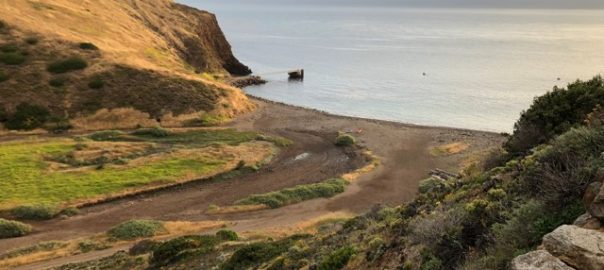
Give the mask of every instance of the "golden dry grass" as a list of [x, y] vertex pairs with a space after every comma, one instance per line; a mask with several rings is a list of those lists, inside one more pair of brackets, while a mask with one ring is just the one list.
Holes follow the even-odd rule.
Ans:
[[[124, 241], [111, 241], [104, 233], [86, 238], [80, 238], [66, 241], [64, 246], [50, 251], [38, 251], [11, 258], [0, 260], [0, 269], [11, 269], [16, 267], [43, 261], [53, 259], [75, 255], [82, 253], [79, 244], [85, 241], [104, 245], [108, 248], [115, 246], [128, 246], [140, 240]], [[162, 240], [189, 234], [196, 234], [226, 226], [228, 224], [223, 221], [203, 221], [197, 222], [175, 221], [164, 222], [165, 232], [150, 239]]]
[[457, 154], [463, 152], [469, 148], [470, 144], [463, 142], [456, 142], [452, 143], [433, 147], [429, 150], [431, 154], [437, 156], [448, 155]]
[[256, 205], [236, 205], [220, 207], [221, 206], [213, 206], [209, 207], [207, 211], [204, 213], [212, 215], [228, 214], [239, 213], [257, 211], [266, 209], [270, 208], [266, 205], [262, 204], [258, 204]]
[[368, 164], [352, 172], [344, 174], [340, 177], [350, 182], [352, 182], [359, 178], [359, 177], [372, 171], [376, 169], [381, 163], [380, 159], [370, 151], [365, 151], [364, 150], [363, 155], [368, 162]]

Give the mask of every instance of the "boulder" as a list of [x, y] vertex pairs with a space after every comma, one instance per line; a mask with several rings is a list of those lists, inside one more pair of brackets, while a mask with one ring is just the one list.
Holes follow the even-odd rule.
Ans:
[[594, 230], [586, 229], [571, 225], [562, 225], [552, 232], [544, 236], [543, 241], [543, 246], [549, 253], [558, 258], [568, 265], [577, 269], [588, 270], [600, 270], [604, 269], [604, 233]]
[[604, 186], [599, 182], [595, 182], [590, 184], [587, 189], [584, 196], [584, 203], [590, 203], [586, 205], [587, 211], [594, 217], [600, 220], [600, 221], [604, 221]]
[[536, 250], [523, 255], [521, 255], [512, 260], [511, 265], [511, 270], [574, 270], [559, 259], [555, 257], [546, 251], [542, 250]]
[[592, 203], [600, 191], [602, 184], [603, 183], [597, 182], [593, 182], [587, 187], [583, 197], [583, 203], [586, 208], [590, 208], [589, 207]]
[[585, 213], [577, 218], [574, 222], [573, 225], [581, 227], [586, 229], [590, 229], [595, 230], [600, 229], [602, 225], [600, 221], [596, 218], [595, 218], [588, 213]]

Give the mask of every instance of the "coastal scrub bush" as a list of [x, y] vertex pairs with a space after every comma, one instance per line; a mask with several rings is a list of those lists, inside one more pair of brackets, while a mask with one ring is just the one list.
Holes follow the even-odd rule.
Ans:
[[219, 230], [216, 234], [216, 236], [220, 239], [224, 241], [237, 241], [239, 238], [236, 232], [235, 232], [231, 230]]
[[32, 227], [29, 225], [20, 222], [8, 220], [0, 218], [0, 239], [17, 237], [24, 236], [28, 234], [32, 231]]
[[0, 71], [0, 82], [2, 82], [6, 81], [10, 78], [7, 74], [2, 71]]
[[64, 77], [58, 77], [54, 78], [53, 77], [50, 81], [49, 79], [49, 85], [53, 87], [61, 87], [65, 84], [66, 80]]
[[98, 50], [98, 47], [92, 43], [88, 42], [83, 42], [79, 44], [79, 48], [85, 50]]
[[103, 88], [105, 84], [102, 78], [98, 76], [94, 76], [88, 83], [88, 87], [91, 89], [98, 89]]
[[217, 237], [208, 235], [192, 235], [190, 236], [185, 236], [166, 241], [154, 248], [151, 258], [151, 263], [156, 266], [161, 266], [176, 262], [195, 254], [203, 254], [212, 251], [215, 245], [217, 245], [220, 241]]
[[18, 51], [19, 49], [19, 48], [16, 44], [12, 43], [6, 43], [8, 44], [4, 44], [0, 45], [0, 51], [6, 53], [13, 53]]
[[1, 62], [8, 65], [19, 65], [25, 62], [26, 60], [26, 56], [19, 52], [3, 52], [5, 53], [0, 53], [0, 62]]
[[8, 120], [8, 114], [6, 110], [3, 106], [0, 105], [0, 123], [2, 123]]
[[118, 130], [105, 130], [103, 131], [98, 131], [88, 135], [89, 138], [95, 141], [108, 141], [117, 139], [123, 135], [124, 135], [124, 133]]
[[34, 36], [32, 36], [25, 38], [25, 42], [30, 45], [34, 45], [38, 44], [39, 40], [39, 38]]
[[300, 239], [308, 238], [310, 235], [294, 235], [278, 241], [270, 242], [258, 242], [249, 244], [237, 249], [234, 253], [226, 262], [221, 265], [220, 270], [234, 270], [254, 268], [275, 258], [280, 255], [288, 251], [291, 246]]
[[262, 194], [258, 194], [252, 195], [244, 199], [238, 201], [234, 204], [243, 205], [248, 205], [263, 204], [273, 208], [278, 208], [282, 206], [299, 202], [316, 198], [328, 198], [345, 191], [345, 186], [349, 184], [346, 180], [337, 178], [324, 181], [324, 182], [314, 184], [300, 185], [290, 188], [288, 188], [278, 191]]
[[586, 81], [577, 81], [568, 85], [566, 89], [556, 87], [551, 91], [535, 99], [531, 107], [522, 113], [520, 118], [515, 124], [513, 133], [505, 144], [505, 149], [512, 154], [519, 155], [538, 145], [546, 142], [557, 135], [564, 133], [571, 128], [582, 124], [588, 114], [594, 109], [597, 104], [604, 104], [604, 81], [601, 76], [596, 76], [592, 80]]
[[133, 132], [132, 131], [132, 135], [143, 136], [147, 136], [157, 138], [169, 137], [170, 133], [169, 131], [163, 128], [159, 127], [154, 127], [152, 128], [144, 128], [138, 129]]
[[15, 113], [9, 116], [8, 120], [5, 124], [5, 127], [12, 130], [31, 130], [42, 126], [48, 121], [50, 117], [50, 113], [46, 108], [36, 105], [31, 105], [27, 103], [22, 103], [17, 106]]
[[344, 147], [346, 146], [350, 146], [354, 145], [356, 141], [354, 137], [348, 134], [340, 134], [336, 139], [335, 144], [338, 146]]
[[24, 205], [16, 207], [11, 210], [11, 215], [15, 218], [25, 220], [48, 220], [53, 218], [61, 211], [55, 206], [44, 204], [37, 204], [35, 205]]
[[356, 253], [355, 248], [351, 246], [345, 246], [333, 252], [322, 261], [318, 266], [318, 270], [339, 270], [346, 266], [348, 262]]
[[130, 220], [114, 227], [109, 230], [108, 233], [109, 236], [118, 240], [130, 240], [138, 238], [151, 237], [156, 235], [165, 231], [163, 223], [159, 221], [151, 220]]
[[586, 187], [595, 177], [599, 169], [604, 166], [604, 161], [601, 157], [601, 154], [604, 150], [604, 129], [600, 128], [593, 128], [582, 127], [578, 128], [574, 128], [553, 140], [551, 144], [538, 151], [533, 157], [537, 160], [531, 165], [526, 167], [525, 180], [528, 187], [526, 190], [533, 191], [542, 196], [548, 201], [560, 206], [581, 197]]
[[77, 57], [72, 57], [62, 60], [58, 60], [51, 63], [47, 66], [47, 71], [58, 74], [59, 73], [64, 73], [72, 71], [84, 69], [88, 66], [87, 62], [83, 59], [79, 57], [75, 56]]

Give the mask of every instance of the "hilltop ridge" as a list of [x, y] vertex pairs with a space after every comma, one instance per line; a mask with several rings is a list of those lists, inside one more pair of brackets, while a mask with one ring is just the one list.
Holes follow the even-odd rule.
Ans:
[[[221, 83], [222, 79], [235, 75], [249, 74], [251, 70], [236, 59], [213, 14], [165, 0], [149, 1], [138, 0], [126, 1], [79, 1], [63, 0], [29, 1], [0, 1], [2, 59], [0, 69], [3, 78], [0, 84], [0, 111], [4, 122], [17, 113], [19, 105], [26, 103], [48, 113], [36, 118], [38, 125], [16, 126], [10, 129], [30, 129], [49, 125], [85, 129], [108, 128], [127, 128], [158, 125], [179, 126], [203, 124], [204, 119], [224, 119], [251, 110], [254, 106], [240, 90]], [[59, 65], [68, 60], [75, 61], [76, 67], [52, 71], [50, 65]]]

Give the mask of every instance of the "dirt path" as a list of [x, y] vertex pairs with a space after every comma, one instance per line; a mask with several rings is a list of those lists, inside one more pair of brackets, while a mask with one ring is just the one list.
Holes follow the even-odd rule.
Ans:
[[[268, 231], [290, 228], [303, 221], [334, 212], [362, 213], [377, 203], [395, 205], [411, 199], [415, 195], [418, 183], [432, 168], [455, 169], [461, 161], [473, 153], [495, 145], [502, 140], [499, 135], [483, 132], [413, 126], [372, 120], [327, 115], [316, 111], [256, 100], [260, 106], [255, 112], [237, 119], [231, 126], [244, 130], [254, 130], [287, 137], [295, 141], [294, 145], [285, 149], [266, 167], [256, 173], [224, 181], [202, 181], [150, 194], [99, 205], [83, 209], [82, 214], [72, 218], [35, 223], [36, 232], [26, 237], [0, 240], [0, 252], [13, 248], [27, 246], [42, 241], [72, 239], [102, 232], [119, 223], [134, 218], [149, 218], [163, 220], [229, 220], [234, 222], [233, 230], [241, 231]], [[355, 152], [335, 147], [333, 141], [338, 131], [354, 131], [361, 145], [366, 146], [381, 158], [382, 164], [377, 170], [365, 175], [347, 188], [346, 192], [330, 199], [317, 199], [277, 209], [218, 216], [209, 216], [203, 213], [210, 204], [227, 205], [250, 194], [267, 192], [300, 184], [318, 182], [358, 168], [363, 164], [362, 158]], [[471, 147], [462, 154], [436, 157], [429, 153], [429, 147], [459, 141], [470, 143]], [[305, 153], [306, 158], [300, 158]]]

